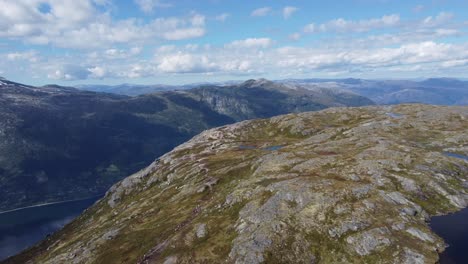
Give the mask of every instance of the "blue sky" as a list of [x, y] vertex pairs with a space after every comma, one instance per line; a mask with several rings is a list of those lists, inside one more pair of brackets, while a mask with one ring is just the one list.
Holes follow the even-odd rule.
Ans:
[[289, 78], [382, 78], [467, 77], [468, 63], [468, 0], [397, 1], [385, 0], [274, 1], [264, 0], [251, 1], [217, 0], [80, 0], [0, 0], [0, 75], [12, 80], [37, 85], [52, 83], [67, 85], [83, 84], [154, 83], [174, 84], [256, 78], [282, 79]]

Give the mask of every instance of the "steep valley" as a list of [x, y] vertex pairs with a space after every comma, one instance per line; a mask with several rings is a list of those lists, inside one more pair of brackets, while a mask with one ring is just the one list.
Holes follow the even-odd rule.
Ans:
[[0, 83], [0, 188], [0, 211], [43, 203], [85, 198], [102, 194], [113, 184], [124, 177], [145, 167], [158, 157], [202, 131], [214, 127], [248, 119], [270, 117], [275, 115], [323, 109], [332, 106], [355, 106], [374, 104], [371, 100], [351, 93], [332, 91], [319, 93], [301, 88], [284, 86], [265, 80], [252, 80], [236, 85], [219, 87], [207, 85], [189, 90], [160, 92], [136, 97], [82, 91], [72, 88], [53, 85], [41, 87], [34, 87], [2, 79]]

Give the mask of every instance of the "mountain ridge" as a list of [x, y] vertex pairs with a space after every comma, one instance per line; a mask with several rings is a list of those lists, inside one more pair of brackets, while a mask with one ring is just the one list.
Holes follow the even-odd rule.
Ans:
[[[456, 97], [462, 96], [466, 98], [468, 95], [459, 89], [468, 89], [468, 81], [454, 78], [441, 77], [439, 78], [411, 79], [397, 79], [393, 80], [377, 79], [360, 79], [356, 78], [334, 79], [322, 79], [318, 78], [312, 79], [294, 79], [272, 80], [272, 82], [285, 84], [292, 86], [297, 83], [304, 87], [307, 84], [315, 84], [315, 86], [326, 88], [331, 86], [345, 90], [354, 92], [363, 96], [368, 97], [381, 104], [393, 104], [414, 102], [418, 103], [439, 104], [467, 104], [468, 99], [462, 99], [457, 103]], [[239, 85], [243, 81], [228, 81], [224, 82], [205, 83], [197, 84], [173, 85], [156, 84], [152, 85], [126, 84], [113, 86], [99, 85], [85, 85], [79, 87], [82, 89], [88, 89], [94, 91], [101, 91], [132, 96], [151, 93], [156, 91], [179, 90], [183, 90], [208, 85], [226, 86]], [[435, 88], [440, 89], [430, 96], [422, 97], [413, 97], [410, 95], [405, 95], [397, 100], [391, 99], [391, 95], [386, 94], [389, 87], [394, 92], [401, 90], [408, 89], [425, 90]], [[445, 93], [455, 93], [455, 97], [446, 97]], [[366, 88], [372, 88], [373, 93], [369, 93]], [[266, 79], [261, 78], [257, 80], [251, 79], [253, 82]], [[437, 97], [443, 98], [437, 101]], [[373, 97], [375, 93], [378, 97]]]
[[[57, 263], [63, 262], [86, 263], [128, 262], [147, 263], [311, 263], [435, 263], [445, 247], [443, 240], [431, 231], [427, 223], [428, 217], [460, 210], [468, 205], [468, 162], [462, 157], [468, 157], [467, 130], [468, 108], [421, 105], [400, 105], [389, 107], [375, 106], [351, 108], [331, 108], [316, 112], [299, 113], [242, 122], [205, 131], [156, 160], [147, 168], [114, 185], [104, 198], [65, 228], [29, 250], [4, 263], [26, 262]], [[459, 158], [450, 157], [447, 153], [459, 153]]]
[[[348, 78], [346, 79], [289, 79], [269, 81], [265, 79], [252, 79], [243, 83], [245, 88], [249, 81], [252, 83], [264, 81], [273, 82], [279, 85], [283, 85], [293, 89], [297, 86], [308, 89], [338, 89], [344, 91], [351, 92], [369, 98], [379, 104], [420, 103], [443, 105], [468, 105], [468, 81], [452, 78], [434, 78], [407, 80], [403, 79], [389, 80]], [[155, 85], [154, 90], [151, 85], [137, 85], [127, 84], [125, 88], [113, 86], [105, 86], [101, 89], [91, 86], [81, 88], [99, 91], [99, 90], [118, 94], [124, 94], [133, 96], [137, 95], [146, 94], [158, 91], [183, 90], [204, 86], [230, 86], [232, 87], [243, 84], [239, 81], [228, 81], [223, 83], [203, 84], [192, 84], [176, 86]]]
[[342, 106], [358, 104], [374, 104], [371, 100], [360, 96], [352, 95], [348, 97], [338, 94], [322, 95], [311, 91], [299, 94], [294, 90], [279, 90], [264, 86], [246, 88], [241, 86], [224, 87], [206, 86], [185, 91], [168, 91], [133, 97], [121, 95], [83, 91], [73, 88], [54, 85], [39, 87], [25, 85], [5, 80], [0, 85], [0, 185], [4, 191], [0, 194], [0, 211], [41, 203], [80, 198], [102, 193], [114, 182], [148, 165], [154, 157], [160, 156], [203, 130], [230, 123], [247, 119], [268, 117], [279, 114], [323, 109], [330, 106]]

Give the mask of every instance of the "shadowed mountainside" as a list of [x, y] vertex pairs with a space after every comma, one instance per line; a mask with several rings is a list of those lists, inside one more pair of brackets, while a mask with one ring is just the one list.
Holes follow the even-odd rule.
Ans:
[[81, 91], [77, 89], [52, 85], [41, 87], [28, 86], [3, 79], [0, 82], [0, 186], [3, 190], [0, 194], [0, 211], [36, 204], [88, 197], [105, 192], [112, 184], [126, 176], [146, 166], [155, 158], [165, 153], [194, 135], [206, 129], [247, 119], [269, 117], [279, 114], [323, 109], [332, 106], [345, 106], [373, 104], [370, 100], [350, 93], [332, 92], [328, 94], [322, 94], [301, 89], [290, 89], [265, 80], [251, 81], [241, 84], [227, 87], [207, 86], [185, 91], [162, 92], [136, 97]]

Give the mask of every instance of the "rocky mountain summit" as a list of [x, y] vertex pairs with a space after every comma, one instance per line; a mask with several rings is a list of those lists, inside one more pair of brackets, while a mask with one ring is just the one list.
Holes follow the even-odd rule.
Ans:
[[134, 97], [112, 94], [81, 91], [74, 88], [51, 85], [36, 87], [0, 79], [0, 189], [0, 211], [42, 203], [84, 198], [102, 194], [114, 183], [150, 164], [153, 160], [206, 129], [252, 118], [264, 118], [287, 113], [318, 110], [333, 106], [352, 106], [374, 104], [370, 99], [350, 93], [321, 93], [304, 90], [279, 88], [273, 83], [266, 81], [256, 84], [250, 82], [232, 86], [204, 86], [190, 90], [162, 92]]
[[150, 166], [114, 185], [101, 200], [61, 231], [16, 257], [9, 259], [6, 263], [405, 263], [435, 263], [445, 246], [441, 238], [431, 231], [427, 223], [428, 217], [456, 211], [468, 206], [468, 107], [440, 107], [424, 105], [399, 105], [390, 107], [332, 108], [321, 111], [286, 115], [260, 120], [246, 121], [206, 131], [154, 161]]

